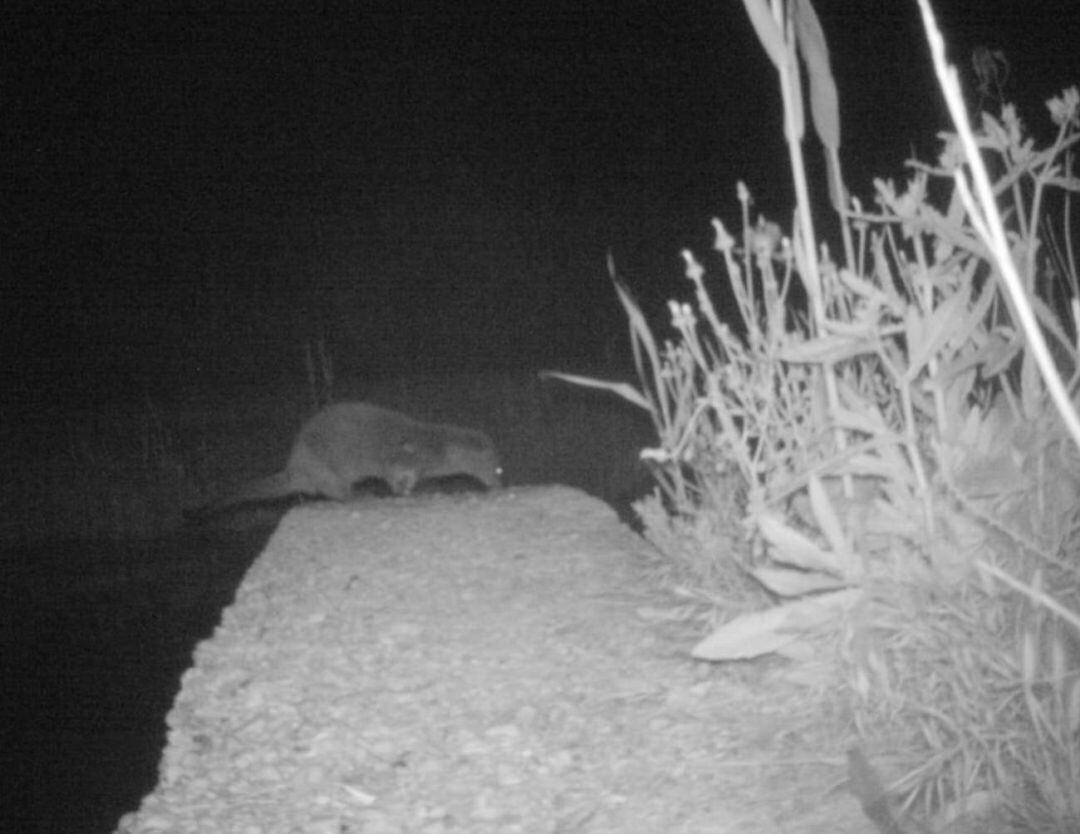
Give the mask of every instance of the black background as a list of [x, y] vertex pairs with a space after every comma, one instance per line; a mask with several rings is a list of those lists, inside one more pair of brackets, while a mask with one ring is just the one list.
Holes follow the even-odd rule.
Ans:
[[[532, 368], [595, 359], [625, 327], [604, 268], [607, 250], [651, 313], [663, 315], [663, 299], [685, 293], [679, 249], [709, 256], [713, 215], [738, 229], [737, 180], [746, 181], [760, 210], [789, 229], [792, 200], [776, 77], [739, 2], [375, 3], [43, 3], [3, 12], [3, 269], [9, 385], [24, 400], [139, 398], [203, 386], [303, 377], [303, 345], [324, 338], [342, 373], [390, 375], [497, 367]], [[933, 160], [937, 131], [948, 126], [914, 1], [817, 2], [829, 45], [841, 103], [845, 173], [851, 190], [869, 202], [872, 176], [899, 176], [911, 151]], [[1080, 14], [1069, 4], [1016, 2], [937, 3], [952, 55], [971, 91], [970, 53], [977, 44], [1003, 51], [1011, 66], [1007, 87], [1027, 124], [1045, 138], [1051, 130], [1041, 102], [1079, 79]], [[820, 147], [810, 136], [805, 153], [812, 175], [820, 185]], [[823, 192], [814, 213], [831, 223]]]

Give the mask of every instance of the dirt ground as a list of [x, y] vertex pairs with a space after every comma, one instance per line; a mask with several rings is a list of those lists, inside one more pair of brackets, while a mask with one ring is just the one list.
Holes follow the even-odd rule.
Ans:
[[199, 646], [168, 718], [169, 731], [156, 789], [119, 823], [118, 834], [201, 832], [340, 834], [419, 832], [649, 832], [869, 834], [876, 830], [846, 786], [845, 732], [838, 717], [811, 714], [821, 706], [790, 682], [780, 662], [726, 668], [690, 660], [689, 652], [703, 628], [677, 615], [680, 601], [655, 580], [655, 554], [601, 502], [569, 487], [510, 488], [489, 494], [435, 495], [300, 507], [289, 514], [246, 576], [214, 635]]

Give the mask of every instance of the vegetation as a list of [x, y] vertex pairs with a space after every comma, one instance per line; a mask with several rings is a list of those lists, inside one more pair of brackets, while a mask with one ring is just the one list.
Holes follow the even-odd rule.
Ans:
[[[865, 751], [890, 753], [899, 762], [886, 787], [907, 814], [932, 824], [976, 812], [1037, 832], [1080, 830], [1080, 427], [1075, 410], [1080, 379], [1078, 283], [1068, 205], [1080, 185], [1072, 170], [1073, 149], [1080, 137], [1080, 95], [1074, 87], [1046, 103], [1058, 133], [1050, 147], [1036, 148], [1009, 104], [972, 130], [928, 6], [922, 8], [938, 72], [955, 124], [935, 165], [912, 161], [907, 184], [877, 181], [874, 211], [847, 197], [841, 171], [837, 96], [823, 35], [809, 0], [784, 3], [745, 0], [756, 32], [779, 74], [797, 205], [790, 236], [765, 218], [751, 218], [749, 191], [739, 184], [743, 232], [736, 238], [717, 220], [715, 246], [737, 304], [738, 320], [722, 321], [696, 256], [683, 252], [694, 301], [669, 303], [674, 338], [660, 343], [627, 288], [611, 273], [630, 324], [640, 388], [560, 373], [554, 377], [615, 392], [649, 412], [660, 442], [643, 453], [660, 488], [637, 506], [648, 536], [726, 613], [725, 622], [695, 648], [695, 657], [718, 661], [781, 654], [802, 666], [824, 700], [849, 702], [853, 734], [851, 783], [869, 814], [881, 798]], [[829, 166], [829, 199], [839, 221], [843, 258], [817, 238], [803, 163], [804, 107], [800, 70], [808, 77], [810, 111]], [[999, 58], [979, 54], [984, 88]]]

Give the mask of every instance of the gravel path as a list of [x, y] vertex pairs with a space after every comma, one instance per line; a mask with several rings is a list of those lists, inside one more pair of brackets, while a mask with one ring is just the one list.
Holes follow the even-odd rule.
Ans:
[[695, 629], [667, 616], [673, 602], [643, 575], [650, 551], [605, 505], [573, 489], [547, 487], [507, 489], [486, 495], [433, 496], [306, 507], [291, 512], [248, 573], [214, 636], [200, 645], [168, 719], [169, 735], [157, 789], [119, 823], [118, 834], [235, 832], [239, 834], [380, 834], [453, 832], [711, 832], [871, 832], [843, 785], [842, 752], [788, 732], [792, 700], [770, 697], [776, 685], [762, 669], [731, 671], [688, 660]]

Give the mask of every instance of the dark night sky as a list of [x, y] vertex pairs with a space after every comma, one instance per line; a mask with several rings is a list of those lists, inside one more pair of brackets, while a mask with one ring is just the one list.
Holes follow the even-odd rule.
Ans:
[[[4, 336], [16, 389], [34, 399], [71, 393], [121, 396], [302, 374], [300, 346], [323, 333], [343, 370], [363, 374], [503, 366], [532, 368], [593, 358], [624, 325], [605, 274], [604, 253], [611, 248], [623, 273], [647, 306], [684, 291], [677, 252], [686, 245], [707, 256], [712, 215], [737, 227], [736, 181], [744, 178], [764, 211], [788, 226], [791, 198], [776, 80], [739, 2], [534, 2], [386, 3], [171, 3], [72, 3], [2, 11], [4, 279], [9, 324]], [[840, 94], [845, 172], [851, 190], [867, 197], [871, 175], [896, 176], [912, 147], [929, 159], [944, 118], [914, 0], [818, 1]], [[1002, 49], [1011, 63], [1010, 89], [1027, 124], [1046, 133], [1043, 99], [1080, 80], [1080, 13], [1068, 2], [939, 2], [948, 41], [965, 68], [973, 45]], [[811, 138], [806, 157], [817, 168], [820, 150]]]

